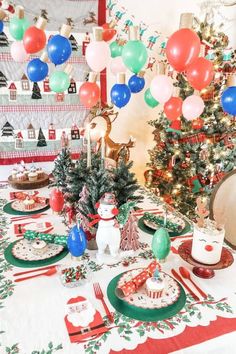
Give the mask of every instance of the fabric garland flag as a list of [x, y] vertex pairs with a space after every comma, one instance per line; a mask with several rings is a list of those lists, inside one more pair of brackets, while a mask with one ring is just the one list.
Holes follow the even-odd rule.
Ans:
[[48, 243], [52, 243], [64, 246], [67, 246], [67, 236], [63, 235], [52, 234], [38, 233], [34, 231], [28, 230], [27, 230], [24, 235], [24, 238], [28, 240], [40, 239]]
[[172, 222], [167, 220], [165, 225], [165, 218], [162, 216], [156, 215], [150, 214], [152, 213], [145, 212], [143, 218], [148, 221], [153, 222], [158, 225], [163, 227], [164, 226], [166, 226], [167, 229], [173, 232], [177, 232], [181, 231], [181, 225]]

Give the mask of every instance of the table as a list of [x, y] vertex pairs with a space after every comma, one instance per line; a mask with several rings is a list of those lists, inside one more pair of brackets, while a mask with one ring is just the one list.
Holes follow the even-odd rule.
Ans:
[[[99, 280], [102, 290], [106, 295], [106, 288], [111, 279], [125, 270], [144, 266], [150, 263], [150, 244], [152, 236], [140, 231], [141, 249], [135, 252], [130, 261], [129, 267], [125, 267], [121, 262], [111, 266], [102, 266], [96, 262], [95, 251], [86, 252], [93, 272], [91, 282], [83, 286], [75, 288], [69, 288], [63, 287], [57, 275], [36, 278], [20, 283], [14, 283], [13, 273], [24, 269], [11, 266], [4, 260], [3, 251], [8, 244], [16, 239], [13, 230], [13, 226], [9, 222], [11, 216], [3, 213], [2, 208], [5, 203], [9, 201], [9, 192], [13, 189], [9, 188], [0, 190], [0, 287], [0, 301], [1, 305], [0, 314], [0, 353], [7, 353], [34, 354], [55, 353], [72, 354], [85, 353], [89, 354], [96, 353], [102, 354], [113, 353], [156, 353], [165, 354], [169, 353], [232, 354], [235, 350], [236, 328], [236, 262], [229, 268], [216, 272], [215, 278], [204, 280], [191, 275], [197, 283], [208, 295], [207, 301], [194, 301], [187, 293], [187, 303], [181, 312], [172, 318], [154, 323], [133, 320], [115, 312], [115, 321], [110, 331], [95, 339], [81, 343], [71, 344], [64, 322], [65, 310], [68, 299], [81, 295], [89, 299], [102, 315], [106, 315], [99, 300], [95, 299], [92, 283]], [[181, 242], [192, 237], [190, 233], [171, 239], [172, 251], [162, 266], [164, 271], [170, 274], [171, 267], [177, 269], [181, 264], [191, 270], [191, 266], [183, 261], [176, 252]], [[65, 234], [66, 230], [62, 217], [54, 215], [49, 209], [46, 215], [39, 221], [49, 221], [54, 223], [54, 233]], [[141, 207], [145, 209], [155, 208], [160, 210], [162, 206], [154, 196], [145, 192], [145, 199]], [[48, 188], [39, 189], [40, 195], [49, 196]], [[65, 259], [59, 263], [70, 260], [70, 254]], [[114, 310], [105, 297], [110, 310]]]

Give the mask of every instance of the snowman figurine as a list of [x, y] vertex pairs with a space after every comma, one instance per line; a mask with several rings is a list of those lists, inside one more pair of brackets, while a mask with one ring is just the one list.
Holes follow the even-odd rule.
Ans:
[[96, 206], [98, 214], [99, 221], [98, 222], [98, 227], [96, 235], [96, 240], [98, 248], [98, 258], [102, 258], [107, 247], [109, 248], [110, 254], [112, 257], [116, 258], [118, 255], [120, 244], [121, 239], [121, 235], [118, 222], [117, 223], [116, 217], [119, 212], [117, 208], [117, 202], [113, 193], [105, 193], [100, 199]]

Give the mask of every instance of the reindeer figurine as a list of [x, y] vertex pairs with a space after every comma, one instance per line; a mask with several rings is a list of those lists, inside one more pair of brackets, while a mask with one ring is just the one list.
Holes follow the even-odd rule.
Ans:
[[198, 197], [196, 201], [197, 205], [196, 212], [198, 216], [196, 219], [197, 219], [197, 223], [198, 227], [203, 228], [205, 225], [205, 219], [209, 214], [209, 210], [207, 208], [207, 202], [206, 198], [205, 200], [200, 197]]
[[[114, 160], [118, 162], [120, 158], [124, 158], [127, 163], [130, 157], [130, 148], [134, 147], [136, 141], [131, 137], [127, 143], [117, 143], [112, 140], [109, 135], [110, 135], [112, 128], [112, 124], [118, 116], [118, 112], [114, 112], [113, 106], [105, 104], [101, 107], [95, 106], [91, 111], [92, 117], [91, 122], [95, 118], [101, 116], [106, 122], [106, 129], [105, 133], [104, 138], [106, 149], [106, 157]], [[101, 139], [98, 140], [97, 150], [99, 151], [101, 147]], [[96, 122], [93, 125], [94, 129], [96, 126]]]
[[88, 17], [83, 19], [83, 24], [84, 26], [88, 24], [93, 24], [91, 23], [97, 24], [97, 21], [95, 13], [93, 11], [89, 11], [88, 16]]

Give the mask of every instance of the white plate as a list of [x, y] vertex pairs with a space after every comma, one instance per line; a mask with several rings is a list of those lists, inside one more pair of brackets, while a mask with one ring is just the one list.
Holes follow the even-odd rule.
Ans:
[[43, 260], [48, 259], [57, 255], [63, 251], [64, 247], [60, 245], [49, 243], [47, 248], [44, 253], [40, 254], [34, 254], [34, 250], [32, 246], [32, 243], [36, 240], [30, 240], [22, 239], [15, 243], [15, 244], [12, 249], [12, 253], [15, 258], [26, 261], [32, 261]]
[[[166, 307], [171, 305], [177, 301], [180, 295], [180, 288], [177, 282], [170, 276], [164, 272], [160, 272], [160, 278], [165, 282], [165, 286], [163, 292], [162, 297], [153, 299], [147, 295], [146, 284], [139, 288], [137, 292], [126, 297], [121, 299], [125, 302], [136, 307], [146, 309], [158, 309]], [[143, 271], [143, 267], [138, 269], [135, 269], [127, 272], [121, 277], [117, 285], [118, 288], [125, 283], [129, 281], [139, 274], [139, 273]]]

